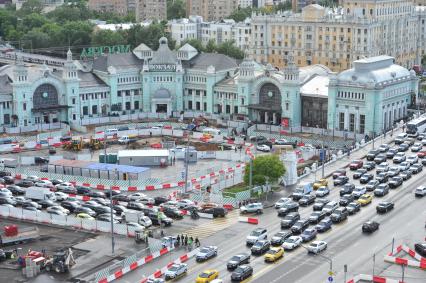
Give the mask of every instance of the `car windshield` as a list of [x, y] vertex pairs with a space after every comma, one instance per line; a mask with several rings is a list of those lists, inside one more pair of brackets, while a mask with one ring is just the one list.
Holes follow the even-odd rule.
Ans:
[[294, 216], [290, 215], [289, 215], [285, 217], [284, 220], [293, 220]]
[[204, 272], [200, 274], [199, 277], [202, 278], [208, 278], [210, 275], [210, 273]]
[[259, 247], [263, 246], [264, 243], [262, 242], [256, 242], [254, 245], [254, 246]]
[[312, 244], [311, 242], [310, 247], [316, 248], [319, 244], [313, 243]]
[[267, 252], [269, 254], [274, 254], [278, 253], [278, 250], [274, 250], [272, 249]]
[[240, 259], [240, 256], [233, 256], [230, 261], [237, 261], [237, 263]]
[[311, 230], [308, 229], [304, 231], [303, 234], [305, 234], [309, 235], [315, 233], [313, 232], [315, 231]]
[[168, 270], [171, 271], [178, 271], [180, 267], [178, 266], [173, 266]]
[[208, 253], [210, 250], [207, 248], [202, 248], [200, 251], [200, 253]]
[[262, 232], [260, 231], [252, 231], [250, 235], [253, 236], [258, 236], [262, 234]]
[[288, 238], [288, 240], [287, 238], [285, 242], [289, 243], [293, 243], [297, 240], [294, 238]]
[[334, 204], [327, 204], [327, 206], [326, 204], [324, 208], [333, 208], [334, 206]]
[[361, 196], [360, 199], [366, 200], [367, 198], [368, 200], [368, 196]]
[[327, 220], [323, 220], [318, 224], [325, 225], [329, 222]]

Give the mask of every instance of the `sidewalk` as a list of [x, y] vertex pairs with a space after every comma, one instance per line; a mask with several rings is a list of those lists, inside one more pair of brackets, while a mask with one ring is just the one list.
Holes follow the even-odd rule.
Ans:
[[[361, 159], [371, 150], [373, 149], [373, 143], [371, 141], [370, 143], [361, 148], [356, 149], [352, 151], [349, 157], [345, 155], [340, 159], [330, 164], [325, 164], [324, 171], [324, 176], [327, 177], [331, 175], [335, 171], [342, 168], [347, 167], [352, 160]], [[397, 128], [393, 132], [392, 138], [389, 131], [386, 135], [386, 138], [383, 137], [383, 135], [375, 139], [375, 146], [374, 148], [378, 148], [380, 145], [385, 143], [390, 144], [398, 134], [402, 132], [402, 128]], [[315, 173], [314, 171], [299, 180], [306, 182], [315, 182]], [[322, 178], [322, 167], [319, 167], [316, 172], [317, 179]]]

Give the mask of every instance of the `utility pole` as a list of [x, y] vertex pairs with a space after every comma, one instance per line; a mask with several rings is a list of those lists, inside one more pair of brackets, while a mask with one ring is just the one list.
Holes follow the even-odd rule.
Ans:
[[324, 164], [325, 166], [325, 158], [326, 156], [324, 148], [324, 131], [323, 129], [322, 136], [322, 178], [324, 178], [325, 172], [324, 174], [325, 169]]
[[[345, 264], [344, 267], [344, 283], [348, 282], [347, 281], [347, 264]], [[373, 275], [374, 277], [374, 274]]]
[[375, 149], [375, 116], [376, 108], [374, 104], [373, 109], [373, 135], [372, 140], [373, 138], [372, 145], [373, 149]]
[[[114, 231], [113, 212], [112, 192], [114, 186], [115, 188], [116, 184], [116, 178], [118, 177], [117, 174], [117, 169], [114, 169], [114, 183], [113, 187], [110, 188], [110, 212], [111, 230], [111, 243], [112, 255], [114, 255], [115, 251], [115, 246]], [[105, 156], [105, 162], [106, 160], [106, 154]]]
[[250, 156], [250, 166], [249, 170], [250, 168], [249, 175], [249, 187], [251, 190], [252, 186], [252, 175], [253, 169], [252, 171], [253, 164], [253, 160]]
[[189, 144], [190, 140], [189, 135], [189, 131], [188, 134], [188, 138], [186, 147], [185, 152], [185, 183], [184, 187], [183, 194], [186, 194], [188, 190], [188, 168], [189, 150]]

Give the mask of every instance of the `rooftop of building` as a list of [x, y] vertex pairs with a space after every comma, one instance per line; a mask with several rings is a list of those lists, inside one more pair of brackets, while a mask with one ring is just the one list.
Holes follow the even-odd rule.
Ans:
[[118, 157], [119, 159], [123, 157], [167, 157], [170, 155], [169, 150], [165, 149], [149, 149], [145, 150], [122, 150], [118, 151]]
[[0, 75], [0, 94], [11, 94], [13, 93], [13, 89], [12, 86], [11, 81], [7, 75]]

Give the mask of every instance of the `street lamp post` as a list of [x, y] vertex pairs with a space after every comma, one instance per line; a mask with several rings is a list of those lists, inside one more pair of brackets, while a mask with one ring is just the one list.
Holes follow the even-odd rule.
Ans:
[[[118, 170], [114, 169], [113, 177], [114, 183], [113, 187], [110, 187], [110, 192], [109, 196], [110, 202], [110, 211], [111, 231], [111, 245], [112, 255], [114, 255], [115, 251], [114, 229], [113, 216], [113, 202], [112, 198], [113, 194], [112, 192], [114, 186], [115, 188], [117, 175], [117, 171]], [[107, 164], [107, 135], [105, 129], [104, 132], [104, 163]]]
[[[318, 253], [313, 254], [316, 256], [319, 256], [324, 259], [328, 261], [329, 263], [329, 270], [328, 275], [331, 276], [334, 274], [333, 271], [333, 260], [330, 258], [325, 256]], [[307, 246], [302, 245], [300, 246], [302, 247], [308, 251], [310, 250], [306, 247]]]

